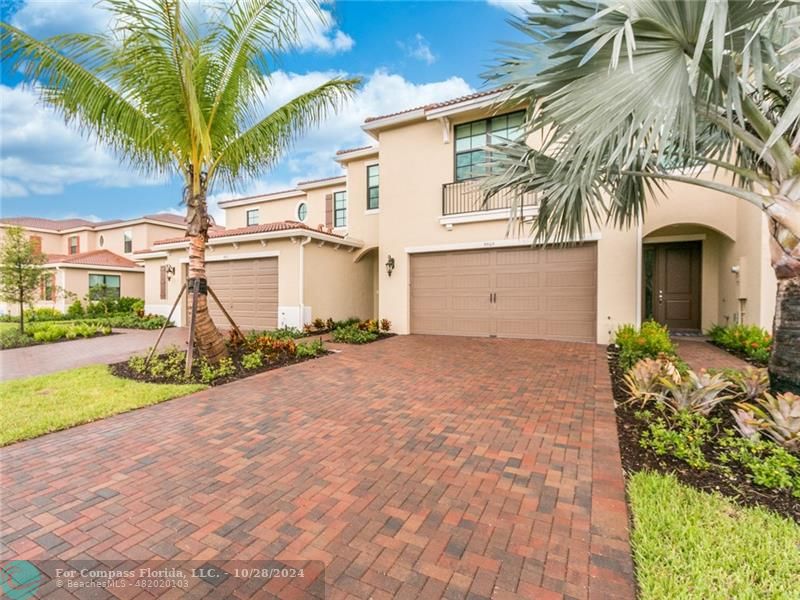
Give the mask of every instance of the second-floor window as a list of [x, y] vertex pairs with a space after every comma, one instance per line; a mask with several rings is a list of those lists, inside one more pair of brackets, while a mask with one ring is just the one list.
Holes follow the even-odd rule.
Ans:
[[250, 226], [259, 225], [259, 209], [252, 209], [246, 211], [246, 225]]
[[71, 255], [79, 253], [79, 236], [70, 236], [68, 239], [68, 253]]
[[367, 168], [367, 209], [371, 210], [379, 208], [379, 165], [369, 165]]
[[30, 242], [34, 253], [38, 254], [42, 253], [42, 240], [41, 236], [37, 236], [33, 235], [34, 236], [30, 236]]
[[516, 138], [520, 131], [524, 115], [524, 110], [512, 113], [493, 117], [455, 126], [455, 180], [459, 181], [481, 177], [487, 174], [485, 164], [489, 158], [487, 148], [488, 144], [498, 144], [506, 140]]
[[340, 228], [346, 226], [347, 208], [346, 191], [334, 192], [334, 227]]
[[124, 232], [124, 253], [132, 253], [132, 247], [133, 241], [131, 232]]

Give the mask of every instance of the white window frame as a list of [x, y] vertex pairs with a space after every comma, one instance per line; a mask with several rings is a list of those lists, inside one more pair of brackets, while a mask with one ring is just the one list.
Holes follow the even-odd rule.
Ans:
[[[252, 209], [246, 209], [246, 226], [250, 227], [251, 226], [255, 226], [260, 224], [260, 208], [256, 208]], [[256, 219], [256, 223], [250, 223], [250, 216], [254, 212]]]
[[[295, 206], [294, 214], [294, 218], [298, 221], [304, 223], [306, 222], [309, 216], [309, 208], [308, 203], [305, 199], [298, 202]], [[299, 210], [302, 205], [306, 205], [306, 215], [304, 219], [300, 219], [299, 214]]]
[[[348, 214], [349, 210], [348, 199], [346, 190], [341, 190], [333, 192], [333, 207], [332, 205], [333, 213], [333, 225], [334, 229], [346, 229], [348, 225]], [[336, 219], [336, 198], [337, 194], [344, 194], [344, 221], [342, 225], [337, 224]]]

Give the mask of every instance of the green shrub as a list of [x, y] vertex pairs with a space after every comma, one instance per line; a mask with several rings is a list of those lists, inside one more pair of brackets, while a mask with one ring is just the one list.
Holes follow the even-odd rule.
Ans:
[[754, 325], [745, 325], [726, 326], [714, 325], [707, 333], [711, 340], [726, 349], [741, 353], [757, 363], [766, 364], [769, 360], [772, 342], [771, 335], [761, 327]]
[[263, 365], [263, 354], [259, 349], [254, 351], [243, 355], [241, 361], [242, 367], [247, 370], [251, 370], [259, 368]]
[[138, 298], [134, 297], [121, 297], [116, 300], [115, 304], [113, 307], [113, 312], [124, 313], [135, 313], [135, 308], [140, 302], [142, 305], [142, 309], [144, 308], [142, 300]]
[[794, 496], [800, 499], [800, 459], [775, 443], [765, 440], [750, 440], [735, 435], [729, 431], [720, 441], [720, 445], [726, 450], [718, 456], [721, 463], [735, 463], [747, 469], [753, 482], [758, 485], [769, 488], [788, 490]]
[[119, 328], [140, 329], [152, 330], [159, 329], [163, 326], [166, 321], [165, 317], [158, 315], [147, 315], [143, 318], [133, 314], [118, 314], [114, 315], [109, 315], [103, 318], [89, 320], [88, 322], [107, 325], [111, 327]]
[[145, 304], [143, 300], [140, 299], [133, 303], [132, 309], [132, 313], [139, 317], [144, 317], [145, 313]]
[[346, 326], [335, 328], [332, 334], [333, 341], [338, 343], [359, 344], [372, 342], [378, 338], [377, 332], [373, 331], [359, 329], [358, 324], [351, 324]]
[[272, 339], [285, 340], [289, 340], [303, 337], [307, 334], [299, 329], [292, 327], [282, 327], [274, 330], [256, 331], [249, 332], [246, 336], [247, 340], [250, 341], [260, 338], [267, 337]]
[[163, 353], [152, 357], [149, 363], [145, 365], [146, 356], [149, 354], [150, 350], [144, 355], [136, 355], [129, 358], [127, 364], [130, 369], [140, 374], [147, 375], [155, 378], [181, 381], [185, 379], [184, 374], [185, 368], [186, 352], [177, 346], [172, 345], [166, 348]]
[[75, 300], [67, 309], [66, 316], [71, 319], [76, 319], [81, 318], [85, 316], [85, 311], [83, 306], [80, 300]]
[[662, 355], [673, 359], [676, 355], [674, 345], [670, 339], [667, 327], [653, 321], [647, 321], [638, 329], [632, 325], [628, 324], [620, 326], [615, 333], [615, 343], [619, 348], [619, 365], [625, 372], [643, 358], [657, 358]]
[[0, 349], [7, 349], [21, 347], [31, 345], [34, 341], [32, 337], [27, 333], [21, 333], [17, 327], [5, 329], [0, 331]]
[[199, 362], [200, 376], [202, 382], [208, 384], [213, 383], [215, 380], [232, 375], [236, 373], [236, 367], [231, 358], [227, 357], [221, 359], [217, 366], [211, 364], [202, 357]]
[[28, 326], [29, 333], [36, 342], [47, 343], [58, 341], [63, 339], [72, 340], [80, 338], [86, 338], [98, 335], [106, 335], [111, 333], [110, 327], [101, 324], [77, 321], [64, 323], [52, 322], [35, 323]]
[[710, 441], [713, 427], [719, 423], [719, 419], [710, 419], [700, 414], [684, 411], [676, 413], [668, 420], [661, 416], [655, 416], [652, 412], [643, 411], [636, 414], [649, 422], [647, 429], [643, 433], [639, 441], [641, 446], [651, 450], [659, 456], [670, 455], [684, 461], [692, 467], [702, 470], [708, 469], [710, 465], [702, 450], [704, 445]]
[[251, 349], [260, 351], [267, 360], [271, 362], [275, 361], [282, 357], [291, 357], [295, 356], [297, 346], [293, 339], [287, 338], [281, 339], [263, 335], [258, 337], [248, 340], [248, 345]]
[[299, 358], [314, 357], [321, 353], [324, 349], [324, 345], [321, 340], [314, 340], [314, 341], [297, 344], [296, 351], [296, 356]]
[[33, 322], [39, 322], [58, 321], [68, 319], [67, 315], [53, 308], [35, 308], [24, 311], [26, 321]]

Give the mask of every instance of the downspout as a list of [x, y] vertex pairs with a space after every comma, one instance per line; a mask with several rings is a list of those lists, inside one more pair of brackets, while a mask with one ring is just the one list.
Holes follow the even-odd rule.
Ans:
[[641, 327], [642, 317], [642, 309], [643, 263], [642, 225], [640, 220], [636, 227], [636, 274], [635, 297], [635, 323], [637, 327]]
[[307, 236], [299, 245], [300, 249], [299, 260], [299, 281], [298, 288], [299, 296], [298, 294], [299, 302], [299, 329], [302, 330], [305, 324], [304, 317], [304, 246], [311, 242], [311, 237]]

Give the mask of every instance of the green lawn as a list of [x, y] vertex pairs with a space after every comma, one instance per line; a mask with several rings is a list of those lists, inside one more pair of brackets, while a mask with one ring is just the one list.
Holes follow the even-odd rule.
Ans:
[[800, 526], [795, 522], [763, 509], [741, 507], [720, 496], [697, 491], [681, 484], [673, 477], [650, 473], [637, 473], [629, 481], [628, 490], [633, 511], [634, 527], [631, 538], [642, 600], [684, 599], [688, 600], [769, 599], [796, 599], [800, 585]]
[[19, 324], [18, 323], [8, 322], [0, 322], [0, 332], [19, 328]]
[[200, 384], [170, 385], [143, 383], [112, 376], [104, 364], [0, 383], [0, 396], [2, 403], [0, 414], [0, 446], [96, 420], [118, 413], [168, 400], [205, 388]]

